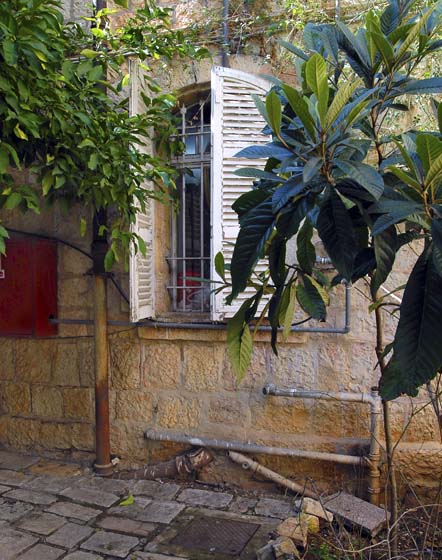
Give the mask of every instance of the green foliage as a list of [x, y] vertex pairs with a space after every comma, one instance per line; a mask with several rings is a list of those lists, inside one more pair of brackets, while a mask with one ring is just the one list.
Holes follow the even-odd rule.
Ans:
[[[146, 72], [144, 98], [147, 110], [141, 115], [129, 116], [128, 100], [120, 95], [128, 79], [123, 70], [126, 59], [124, 55], [129, 50], [144, 61], [170, 59], [174, 56], [203, 56], [182, 33], [170, 30], [169, 11], [149, 2], [123, 27], [113, 32], [109, 25], [103, 25], [111, 10], [102, 10], [92, 20], [92, 28], [88, 31], [76, 25], [64, 23], [57, 0], [4, 0], [0, 7], [0, 209], [18, 209], [39, 212], [41, 205], [58, 203], [66, 211], [72, 204], [80, 203], [88, 207], [92, 213], [111, 208], [115, 217], [108, 225], [109, 252], [105, 260], [108, 268], [126, 251], [132, 242], [142, 250], [138, 239], [129, 232], [139, 209], [144, 209], [146, 198], [154, 196], [153, 186], [173, 187], [173, 173], [166, 160], [146, 153], [141, 138], [158, 137], [162, 145], [174, 150], [179, 146], [170, 139], [175, 132], [172, 111], [175, 101], [173, 96], [162, 93], [150, 74]], [[21, 173], [25, 168], [32, 173], [34, 180], [31, 185]], [[2, 228], [0, 240], [6, 236]], [[116, 76], [116, 80], [110, 81], [110, 75]]]
[[[415, 395], [419, 386], [431, 380], [442, 366], [442, 352], [435, 342], [441, 337], [442, 248], [442, 110], [437, 98], [433, 102], [440, 130], [417, 131], [396, 128], [396, 134], [385, 134], [384, 124], [388, 116], [407, 109], [406, 95], [442, 94], [442, 76], [419, 78], [419, 65], [442, 49], [440, 37], [442, 8], [440, 2], [416, 14], [412, 3], [391, 0], [383, 12], [368, 12], [363, 26], [355, 33], [341, 21], [334, 24], [307, 24], [304, 33], [305, 51], [299, 46], [286, 45], [300, 64], [302, 83], [298, 89], [283, 83], [274, 87], [260, 109], [273, 133], [273, 140], [265, 146], [245, 148], [239, 155], [250, 158], [269, 157], [265, 172], [246, 173], [256, 178], [254, 188], [233, 206], [239, 212], [240, 230], [232, 260], [232, 299], [248, 285], [256, 288], [256, 295], [245, 302], [241, 309], [241, 327], [230, 331], [229, 345], [238, 347], [238, 338], [255, 318], [257, 303], [265, 293], [271, 296], [265, 312], [272, 328], [272, 345], [276, 351], [279, 326], [287, 333], [292, 320], [295, 298], [309, 317], [324, 321], [331, 285], [369, 276], [374, 309], [388, 303], [376, 293], [389, 277], [399, 248], [417, 239], [423, 239], [420, 255], [405, 287], [390, 360], [384, 369], [381, 384], [382, 395], [387, 401], [404, 393]], [[315, 250], [311, 240], [313, 234], [320, 238], [338, 274], [332, 281], [315, 269]], [[296, 234], [297, 262], [287, 261], [286, 243]], [[258, 258], [268, 258], [269, 272], [253, 276]], [[241, 376], [247, 366], [245, 353], [242, 359], [233, 362]], [[238, 325], [238, 315], [232, 322]]]

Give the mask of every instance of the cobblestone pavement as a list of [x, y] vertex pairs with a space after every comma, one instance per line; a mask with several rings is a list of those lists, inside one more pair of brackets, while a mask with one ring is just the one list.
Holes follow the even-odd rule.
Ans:
[[[228, 492], [193, 488], [171, 482], [136, 481], [98, 478], [88, 470], [74, 464], [59, 462], [0, 450], [0, 560], [83, 560], [118, 559], [135, 560], [202, 559], [225, 560], [233, 558], [252, 559], [281, 519], [287, 517], [291, 510], [290, 500], [265, 498], [253, 498]], [[133, 496], [133, 503], [119, 505], [128, 496]]]

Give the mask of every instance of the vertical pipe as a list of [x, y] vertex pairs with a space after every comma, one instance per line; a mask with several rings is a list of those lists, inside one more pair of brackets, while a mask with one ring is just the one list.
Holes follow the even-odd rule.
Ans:
[[382, 403], [377, 386], [371, 389], [370, 416], [370, 443], [369, 460], [368, 489], [369, 499], [372, 504], [378, 506], [380, 505], [381, 482], [380, 478], [381, 474], [380, 464], [381, 460], [381, 452], [380, 439]]
[[[105, 225], [107, 220], [106, 209], [98, 209], [94, 217], [92, 250], [93, 260], [94, 294], [94, 332], [95, 354], [95, 403], [96, 423], [95, 427], [96, 433], [96, 458], [94, 469], [96, 473], [105, 476], [111, 475], [113, 466], [110, 457], [110, 431], [109, 408], [109, 386], [108, 353], [107, 310], [107, 277], [104, 266], [104, 258], [108, 248], [107, 239], [99, 233], [100, 225]], [[107, 0], [95, 0], [96, 12], [107, 8]]]
[[100, 274], [96, 273], [94, 276], [94, 313], [95, 363], [95, 400], [96, 422], [96, 461], [94, 465], [94, 469], [99, 475], [107, 476], [111, 474], [113, 466], [110, 457], [110, 433], [109, 410], [109, 390], [108, 357], [107, 318], [107, 295], [106, 278], [105, 274]]
[[228, 28], [229, 6], [229, 0], [223, 0], [223, 4], [222, 27], [222, 67], [228, 67], [229, 65], [227, 50], [228, 46]]

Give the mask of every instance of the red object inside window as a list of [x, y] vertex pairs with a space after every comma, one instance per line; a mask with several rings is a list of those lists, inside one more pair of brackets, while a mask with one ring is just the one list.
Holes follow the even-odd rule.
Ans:
[[58, 327], [49, 323], [49, 315], [57, 316], [57, 246], [54, 241], [27, 238], [8, 240], [6, 244], [6, 257], [1, 255], [0, 266], [0, 335], [17, 336], [56, 336]]

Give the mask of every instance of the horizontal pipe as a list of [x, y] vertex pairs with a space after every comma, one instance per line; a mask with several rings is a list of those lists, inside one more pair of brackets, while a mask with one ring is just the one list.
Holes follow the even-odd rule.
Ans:
[[[107, 324], [110, 326], [167, 328], [174, 329], [212, 330], [225, 330], [228, 326], [223, 323], [214, 323], [172, 322], [149, 320], [137, 322], [110, 320]], [[342, 334], [346, 334], [350, 332], [351, 286], [349, 283], [345, 283], [345, 318], [343, 327], [306, 327], [295, 325], [291, 326], [290, 332], [309, 333]], [[92, 325], [93, 320], [83, 319], [62, 319], [51, 316], [49, 316], [49, 324]], [[272, 330], [272, 326], [260, 325], [257, 330], [267, 332]]]
[[350, 465], [359, 466], [363, 466], [367, 463], [364, 457], [317, 451], [310, 451], [301, 449], [283, 448], [267, 446], [248, 442], [228, 441], [228, 440], [189, 436], [182, 434], [174, 434], [164, 431], [146, 430], [144, 435], [146, 439], [156, 441], [161, 441], [185, 444], [202, 447], [210, 447], [210, 448], [269, 455], [294, 457], [299, 458], [333, 462]]
[[280, 388], [272, 384], [266, 384], [263, 389], [263, 394], [275, 396], [299, 398], [325, 400], [333, 400], [349, 402], [355, 402], [371, 404], [373, 403], [373, 396], [368, 393], [333, 392], [325, 392], [314, 390], [302, 390], [294, 388], [293, 389], [287, 388]]

